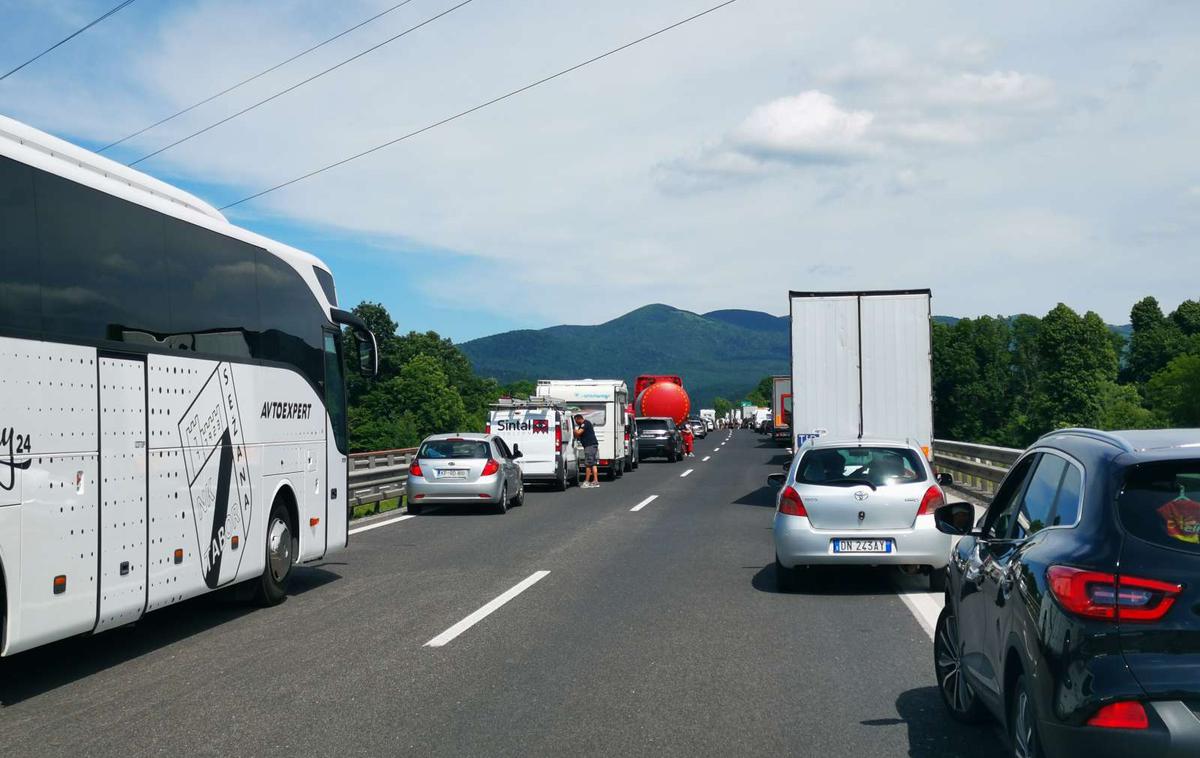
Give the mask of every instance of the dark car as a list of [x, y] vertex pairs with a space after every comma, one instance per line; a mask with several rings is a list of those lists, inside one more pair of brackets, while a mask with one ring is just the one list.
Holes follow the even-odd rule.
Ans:
[[971, 507], [960, 503], [937, 508], [935, 519], [941, 530], [962, 536], [950, 555], [946, 605], [935, 628], [934, 653], [936, 673], [943, 700], [954, 718], [970, 722], [994, 715], [1007, 728], [1014, 756], [1139, 756], [1200, 756], [1200, 432], [1189, 430], [1110, 432], [1072, 429], [1047, 434], [1017, 460], [999, 487], [985, 515], [973, 529]]
[[681, 433], [671, 418], [663, 417], [638, 417], [636, 421], [637, 427], [637, 443], [639, 459], [644, 460], [650, 457], [664, 457], [670, 462], [680, 461], [683, 456], [683, 445]]

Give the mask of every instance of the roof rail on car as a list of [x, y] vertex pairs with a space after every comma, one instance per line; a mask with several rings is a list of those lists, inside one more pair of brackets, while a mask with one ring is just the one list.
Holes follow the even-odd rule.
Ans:
[[1083, 437], [1106, 443], [1114, 446], [1125, 452], [1134, 452], [1132, 445], [1126, 440], [1118, 435], [1100, 430], [1088, 428], [1067, 428], [1049, 432], [1043, 435], [1038, 439], [1045, 439], [1052, 436], [1064, 434]]

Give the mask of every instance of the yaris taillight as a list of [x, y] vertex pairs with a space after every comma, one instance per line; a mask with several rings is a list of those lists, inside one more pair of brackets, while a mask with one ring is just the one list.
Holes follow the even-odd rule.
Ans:
[[778, 511], [780, 514], [807, 517], [807, 513], [801, 498], [796, 490], [792, 486], [788, 486], [781, 493], [779, 502]]
[[944, 494], [940, 488], [936, 486], [930, 486], [924, 495], [917, 513], [918, 516], [925, 515], [930, 512], [945, 504], [945, 498]]

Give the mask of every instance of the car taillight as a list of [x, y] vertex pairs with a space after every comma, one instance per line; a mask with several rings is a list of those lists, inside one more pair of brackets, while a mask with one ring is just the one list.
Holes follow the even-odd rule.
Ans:
[[1132, 622], [1152, 622], [1160, 620], [1167, 613], [1182, 590], [1182, 585], [1153, 580], [1085, 570], [1066, 566], [1052, 566], [1046, 571], [1051, 592], [1066, 611], [1089, 618], [1110, 619]]
[[485, 434], [491, 434], [491, 425], [490, 421], [489, 421], [485, 423]]
[[807, 513], [801, 498], [797, 492], [793, 487], [789, 486], [781, 492], [778, 510], [780, 514], [807, 517]]
[[481, 476], [489, 476], [499, 472], [499, 464], [497, 460], [493, 459], [488, 459], [482, 471]]
[[562, 449], [562, 426], [557, 426], [555, 430], [555, 452], [560, 453]]
[[917, 513], [918, 516], [925, 515], [931, 511], [945, 504], [945, 498], [944, 494], [940, 488], [936, 486], [930, 486], [924, 495]]
[[1106, 728], [1129, 729], [1149, 729], [1149, 720], [1144, 707], [1139, 701], [1120, 701], [1104, 706], [1086, 722], [1090, 726]]
[[422, 470], [418, 462], [414, 461], [409, 465], [409, 477], [419, 477], [423, 476]]

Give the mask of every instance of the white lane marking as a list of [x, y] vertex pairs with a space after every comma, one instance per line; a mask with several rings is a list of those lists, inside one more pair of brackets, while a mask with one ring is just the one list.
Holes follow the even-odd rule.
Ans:
[[394, 518], [385, 520], [369, 524], [364, 526], [349, 530], [349, 535], [354, 535], [374, 529], [400, 522], [409, 519], [416, 517], [413, 515], [404, 515]]
[[429, 647], [440, 647], [445, 645], [536, 583], [549, 574], [549, 570], [541, 570], [534, 573], [442, 633], [424, 644]]
[[710, 460], [711, 456], [705, 456], [702, 460], [702, 462], [706, 462]]
[[656, 499], [657, 499], [658, 495], [651, 495], [641, 502], [630, 509], [631, 512], [635, 512], [639, 511], [647, 505]]
[[686, 477], [691, 474], [694, 470], [695, 469], [688, 469], [680, 475], [681, 478]]
[[939, 593], [905, 591], [902, 587], [898, 593], [901, 599], [913, 614], [931, 640], [933, 639], [936, 622], [944, 603], [944, 597]]

